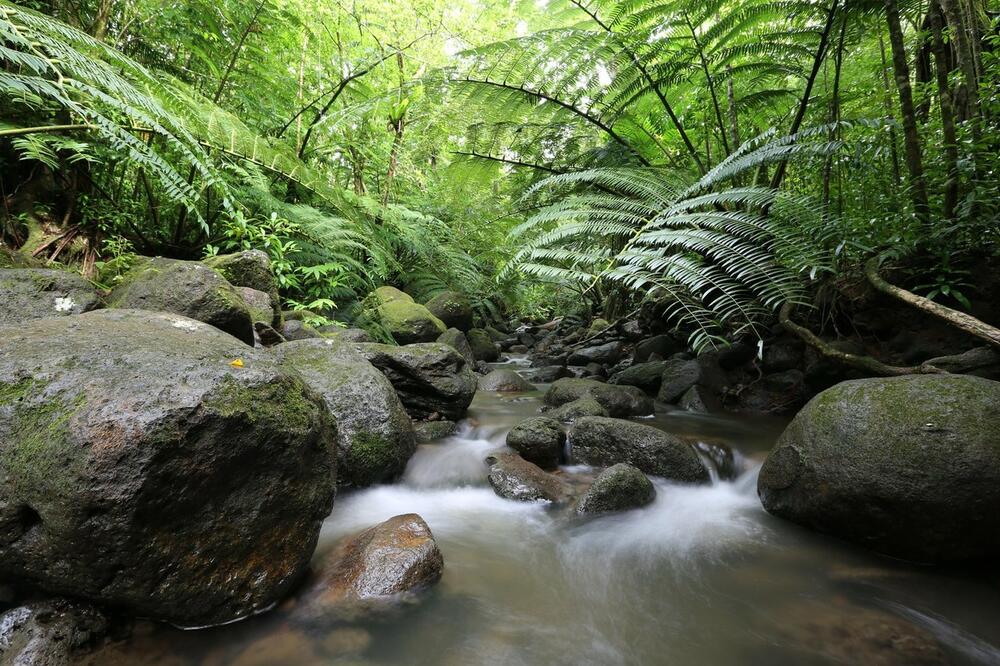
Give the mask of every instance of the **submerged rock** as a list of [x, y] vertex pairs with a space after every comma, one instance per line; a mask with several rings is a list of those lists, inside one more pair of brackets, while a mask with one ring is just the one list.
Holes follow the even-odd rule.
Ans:
[[482, 329], [471, 329], [465, 334], [471, 347], [474, 357], [478, 361], [492, 362], [499, 359], [500, 353], [499, 348], [488, 332]]
[[515, 453], [507, 452], [499, 452], [485, 459], [490, 468], [488, 479], [496, 494], [502, 498], [526, 502], [537, 501], [560, 502], [566, 498], [567, 490], [562, 482], [536, 465], [525, 460]]
[[547, 405], [557, 407], [584, 397], [594, 398], [611, 416], [620, 417], [649, 415], [653, 412], [653, 402], [642, 390], [635, 387], [610, 385], [598, 381], [585, 379], [565, 378], [554, 382], [544, 396], [544, 401]]
[[158, 258], [138, 259], [108, 297], [108, 307], [167, 312], [185, 316], [211, 325], [252, 346], [254, 342], [253, 325], [250, 309], [234, 287], [217, 271], [200, 262]]
[[364, 358], [345, 345], [336, 345], [332, 340], [308, 340], [287, 343], [276, 348], [277, 357], [283, 365], [297, 372], [325, 401], [338, 426], [338, 481], [347, 486], [362, 487], [393, 480], [401, 475], [415, 450], [415, 436], [411, 421], [388, 379]]
[[571, 459], [576, 462], [605, 467], [625, 462], [646, 473], [677, 481], [693, 483], [707, 483], [711, 478], [692, 447], [674, 436], [653, 427], [619, 419], [598, 417], [585, 417], [578, 420], [570, 431]]
[[41, 318], [81, 314], [101, 307], [96, 290], [89, 282], [78, 275], [62, 270], [26, 269], [0, 269], [0, 326], [10, 325]]
[[426, 308], [449, 328], [454, 328], [462, 332], [470, 330], [473, 326], [473, 310], [467, 298], [461, 293], [450, 291], [444, 291], [437, 295], [426, 304]]
[[581, 514], [591, 514], [621, 511], [646, 506], [655, 500], [656, 490], [652, 483], [639, 469], [627, 464], [619, 463], [603, 471], [576, 505], [576, 513]]
[[764, 506], [772, 514], [900, 558], [921, 562], [944, 562], [996, 557], [1000, 552], [1000, 383], [975, 377], [950, 375], [918, 375], [885, 379], [847, 381], [817, 395], [792, 421], [764, 463], [757, 487]]
[[426, 419], [436, 414], [453, 421], [460, 420], [465, 414], [475, 394], [477, 386], [476, 376], [461, 355], [450, 346], [438, 343], [417, 344], [398, 347], [373, 343], [361, 343], [353, 346], [356, 350], [384, 374], [389, 380], [410, 416], [416, 419]]
[[108, 625], [106, 617], [98, 610], [88, 605], [61, 599], [55, 599], [30, 604], [12, 609], [0, 615], [0, 663], [12, 666], [70, 666], [79, 662], [107, 633]]
[[506, 440], [507, 446], [515, 450], [526, 460], [544, 469], [555, 469], [562, 459], [566, 441], [566, 435], [561, 424], [552, 418], [540, 417], [535, 417], [522, 422], [515, 426], [508, 434]]
[[352, 618], [378, 608], [383, 604], [430, 587], [439, 581], [443, 573], [444, 561], [433, 535], [425, 521], [418, 514], [407, 514], [394, 517], [345, 540], [323, 558], [292, 612], [292, 620], [313, 624]]
[[494, 392], [528, 392], [534, 390], [534, 386], [513, 370], [503, 368], [492, 371], [485, 376], [479, 379], [478, 385], [480, 390]]
[[57, 593], [101, 602], [186, 626], [231, 621], [268, 607], [289, 590], [306, 566], [334, 497], [336, 428], [322, 401], [296, 376], [282, 371], [274, 360], [206, 324], [172, 314], [124, 310], [104, 310], [77, 316], [43, 320], [0, 330], [4, 345], [0, 360], [0, 574]]

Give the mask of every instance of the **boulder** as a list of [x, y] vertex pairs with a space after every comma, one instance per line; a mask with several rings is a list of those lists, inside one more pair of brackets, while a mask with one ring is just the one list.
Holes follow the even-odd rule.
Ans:
[[411, 421], [388, 379], [363, 357], [345, 345], [337, 345], [333, 340], [305, 340], [287, 343], [276, 348], [277, 357], [284, 366], [298, 373], [313, 390], [322, 397], [337, 423], [338, 481], [344, 486], [363, 487], [394, 480], [402, 474], [415, 449], [415, 435]]
[[710, 460], [715, 469], [719, 479], [726, 480], [735, 480], [743, 470], [732, 449], [725, 444], [718, 442], [697, 441], [692, 445], [704, 458]]
[[386, 303], [397, 300], [413, 303], [414, 299], [408, 294], [392, 286], [383, 286], [376, 289], [372, 294], [376, 302], [375, 304]]
[[601, 472], [594, 482], [577, 504], [576, 511], [579, 515], [623, 511], [648, 505], [655, 500], [656, 491], [651, 481], [639, 469], [627, 464], [619, 463]]
[[269, 295], [273, 313], [270, 322], [273, 326], [279, 325], [281, 321], [280, 299], [277, 279], [273, 272], [270, 259], [265, 252], [258, 250], [249, 250], [226, 255], [211, 257], [204, 260], [205, 264], [219, 272], [228, 282], [237, 287], [249, 288]]
[[554, 365], [537, 368], [531, 371], [530, 375], [531, 381], [538, 383], [553, 383], [559, 379], [571, 376], [570, 371], [564, 366]]
[[567, 488], [557, 477], [547, 473], [539, 467], [525, 460], [515, 453], [507, 452], [499, 452], [486, 458], [486, 462], [491, 468], [487, 479], [497, 495], [505, 499], [528, 502], [540, 501], [555, 502], [565, 501], [567, 495]]
[[584, 416], [601, 416], [605, 417], [609, 416], [608, 411], [601, 404], [591, 397], [583, 397], [565, 404], [559, 407], [545, 411], [546, 416], [554, 420], [564, 423], [571, 423]]
[[255, 351], [209, 325], [173, 314], [126, 310], [103, 310], [76, 316], [41, 320], [0, 331], [4, 345], [0, 360], [0, 575], [61, 594], [103, 603], [189, 627], [226, 622], [266, 609], [288, 592], [307, 565], [323, 521], [332, 506], [335, 484], [335, 425], [322, 401], [297, 376], [283, 371], [268, 354]]
[[338, 342], [349, 342], [354, 343], [373, 342], [372, 338], [366, 330], [359, 328], [345, 328], [334, 325], [327, 325], [316, 328], [316, 331], [321, 334], [323, 338], [335, 340]]
[[692, 447], [676, 437], [653, 427], [619, 419], [600, 417], [584, 417], [577, 420], [569, 434], [571, 460], [575, 462], [604, 467], [624, 462], [634, 466], [645, 473], [677, 481], [692, 483], [704, 483], [710, 480], [709, 473]]
[[400, 298], [380, 303], [378, 310], [379, 319], [386, 330], [398, 344], [403, 345], [424, 342], [433, 342], [448, 329], [443, 322], [432, 314], [422, 305]]
[[287, 340], [270, 325], [263, 322], [259, 321], [254, 323], [255, 342], [255, 346], [270, 347], [284, 342]]
[[594, 336], [599, 335], [609, 330], [612, 326], [606, 319], [600, 318], [595, 318], [591, 323], [587, 331], [588, 336]]
[[308, 624], [334, 624], [337, 620], [353, 619], [359, 614], [419, 592], [436, 584], [442, 576], [444, 561], [433, 535], [426, 522], [417, 513], [396, 516], [343, 541], [331, 552], [323, 557], [292, 612], [292, 620]]
[[678, 358], [673, 358], [664, 362], [663, 372], [661, 376], [661, 383], [657, 398], [662, 402], [670, 404], [676, 403], [689, 389], [697, 384], [702, 376], [701, 367], [697, 360], [689, 360]]
[[498, 343], [508, 339], [510, 335], [500, 330], [493, 326], [487, 326], [483, 329], [487, 334], [491, 340]]
[[643, 340], [636, 345], [633, 358], [636, 363], [644, 363], [650, 360], [651, 355], [658, 354], [661, 358], [666, 358], [674, 354], [684, 350], [684, 345], [679, 343], [671, 335], [661, 334]]
[[426, 308], [449, 328], [454, 328], [464, 332], [470, 330], [473, 326], [473, 310], [467, 298], [461, 293], [450, 291], [444, 291], [437, 295], [426, 304]]
[[781, 415], [793, 414], [803, 406], [808, 398], [808, 389], [805, 383], [803, 371], [793, 369], [774, 374], [767, 375], [745, 388], [739, 395], [739, 407], [741, 411], [757, 414]]
[[23, 268], [25, 269], [0, 269], [0, 327], [37, 319], [80, 314], [100, 307], [100, 301], [93, 285], [78, 275], [64, 271], [56, 270]]
[[855, 380], [832, 387], [813, 398], [787, 427], [761, 469], [757, 488], [765, 509], [777, 516], [902, 559], [930, 563], [995, 558], [1000, 551], [1000, 383], [971, 376], [943, 375], [917, 375], [894, 378]]
[[438, 337], [437, 342], [451, 346], [463, 356], [470, 367], [474, 366], [476, 361], [473, 351], [464, 333], [456, 328], [450, 328]]
[[280, 309], [276, 310], [273, 306], [271, 298], [268, 294], [249, 287], [236, 287], [236, 291], [246, 304], [250, 312], [251, 318], [254, 324], [263, 323], [273, 327], [276, 311], [280, 317]]
[[417, 442], [430, 442], [446, 438], [455, 434], [459, 426], [455, 422], [447, 420], [441, 420], [439, 421], [417, 421], [413, 425], [416, 435]]
[[691, 386], [683, 395], [678, 402], [678, 407], [684, 410], [697, 413], [709, 413], [711, 410], [708, 405], [715, 403], [713, 397], [709, 395], [705, 389], [699, 386]]
[[609, 380], [609, 384], [635, 386], [648, 393], [656, 393], [660, 387], [666, 363], [662, 361], [655, 361], [635, 364], [613, 375]]
[[585, 379], [565, 378], [557, 381], [551, 385], [544, 397], [544, 401], [547, 405], [557, 407], [584, 397], [594, 398], [611, 416], [619, 417], [652, 415], [654, 402], [637, 387], [609, 385], [598, 381]]
[[507, 446], [515, 450], [526, 460], [548, 470], [555, 469], [562, 459], [566, 441], [566, 435], [560, 422], [548, 417], [535, 417], [520, 423], [510, 430], [506, 439]]
[[568, 364], [576, 366], [587, 366], [588, 364], [595, 363], [602, 365], [613, 365], [621, 358], [622, 350], [622, 344], [616, 340], [602, 345], [590, 347], [574, 351], [570, 355], [568, 359]]
[[516, 371], [510, 369], [502, 368], [493, 371], [478, 380], [479, 390], [493, 392], [526, 392], [534, 390], [534, 386], [529, 382], [520, 376]]
[[488, 332], [482, 329], [472, 329], [467, 332], [466, 336], [471, 347], [474, 358], [478, 361], [492, 362], [498, 360], [500, 355], [499, 348]]
[[209, 324], [237, 338], [249, 345], [254, 345], [252, 317], [248, 307], [234, 287], [217, 271], [200, 262], [157, 258], [145, 258], [136, 261], [107, 299], [109, 307], [123, 309], [134, 309], [166, 312], [180, 315]]
[[54, 599], [33, 603], [12, 609], [0, 615], [0, 663], [12, 666], [71, 666], [80, 662], [108, 632], [108, 619], [98, 610], [88, 605], [61, 599]]
[[401, 347], [372, 343], [359, 343], [353, 347], [387, 377], [410, 416], [416, 419], [426, 419], [436, 414], [454, 421], [460, 420], [465, 414], [475, 394], [477, 386], [476, 376], [463, 357], [450, 346], [437, 343], [414, 344]]
[[287, 319], [282, 323], [281, 334], [287, 341], [294, 341], [314, 339], [319, 339], [323, 337], [317, 330], [303, 321], [295, 319]]

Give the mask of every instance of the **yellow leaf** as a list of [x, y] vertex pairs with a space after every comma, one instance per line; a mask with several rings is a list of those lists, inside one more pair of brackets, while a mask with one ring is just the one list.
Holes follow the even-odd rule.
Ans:
[[234, 359], [230, 364], [232, 367], [237, 368], [242, 368], [244, 367], [244, 363], [242, 359]]

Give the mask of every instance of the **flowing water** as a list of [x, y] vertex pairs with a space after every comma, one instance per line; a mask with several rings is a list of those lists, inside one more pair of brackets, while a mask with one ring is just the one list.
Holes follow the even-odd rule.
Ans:
[[743, 456], [747, 471], [735, 481], [691, 488], [656, 480], [657, 500], [646, 508], [585, 521], [545, 505], [516, 503], [498, 498], [486, 484], [485, 454], [502, 445], [509, 428], [538, 412], [541, 392], [514, 397], [480, 393], [458, 435], [419, 448], [400, 483], [342, 495], [322, 529], [318, 558], [340, 539], [397, 514], [417, 512], [430, 524], [446, 561], [442, 582], [417, 602], [381, 619], [308, 632], [288, 624], [279, 613], [196, 633], [141, 625], [133, 638], [102, 658], [103, 663], [228, 665], [333, 664], [464, 665], [468, 664], [543, 665], [690, 664], [695, 665], [936, 663], [940, 656], [955, 664], [1000, 664], [1000, 579], [973, 572], [927, 571], [882, 558], [772, 518], [761, 509], [755, 489], [759, 461], [781, 430], [781, 423], [671, 411], [658, 414], [649, 423], [683, 436], [727, 443]]

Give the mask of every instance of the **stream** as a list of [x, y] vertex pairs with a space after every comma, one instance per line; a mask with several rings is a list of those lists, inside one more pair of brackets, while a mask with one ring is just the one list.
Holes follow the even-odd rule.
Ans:
[[756, 496], [756, 474], [762, 458], [782, 429], [782, 422], [664, 410], [646, 422], [679, 435], [727, 443], [744, 458], [746, 471], [737, 480], [692, 488], [656, 480], [657, 500], [646, 508], [585, 521], [544, 505], [519, 503], [498, 498], [486, 483], [485, 454], [501, 446], [510, 427], [539, 411], [542, 391], [514, 396], [479, 393], [457, 435], [419, 448], [400, 483], [341, 495], [321, 534], [317, 556], [329, 550], [339, 539], [400, 513], [419, 513], [431, 527], [445, 559], [443, 581], [418, 602], [378, 620], [344, 625], [318, 633], [302, 631], [272, 613], [226, 627], [184, 632], [140, 622], [132, 638], [101, 657], [101, 663], [230, 665], [299, 664], [514, 665], [729, 664], [935, 663], [1000, 664], [1000, 586], [970, 573], [918, 569], [809, 532], [765, 514]]

